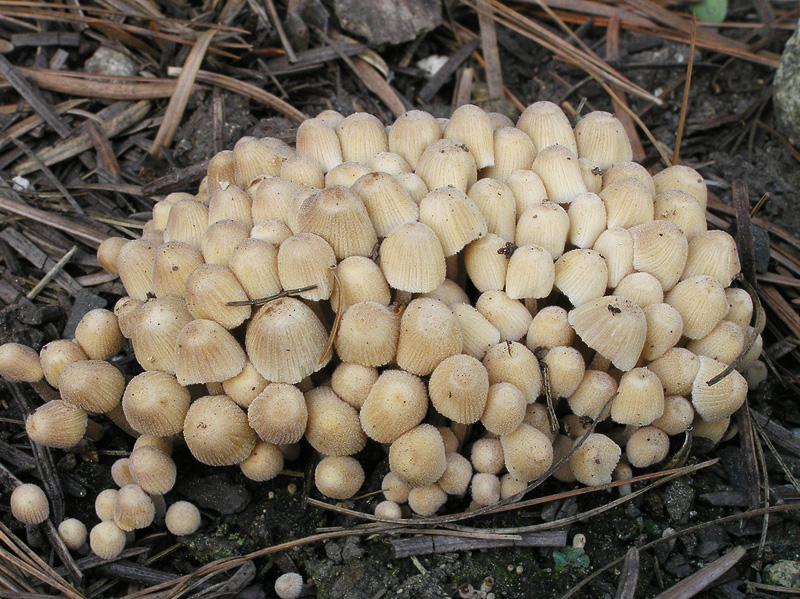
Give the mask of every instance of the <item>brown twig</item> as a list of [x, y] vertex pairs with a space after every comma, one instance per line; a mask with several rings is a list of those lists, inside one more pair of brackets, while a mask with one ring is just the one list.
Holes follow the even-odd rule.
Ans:
[[690, 52], [688, 60], [685, 82], [684, 92], [681, 104], [681, 109], [673, 154], [673, 164], [679, 164], [681, 143], [683, 136], [688, 108], [692, 76], [693, 72], [694, 58], [697, 34], [697, 21], [696, 16], [692, 12], [692, 24], [691, 35]]

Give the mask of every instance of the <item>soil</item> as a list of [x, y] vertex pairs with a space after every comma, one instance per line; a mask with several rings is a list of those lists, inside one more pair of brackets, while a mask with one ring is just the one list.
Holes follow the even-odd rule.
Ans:
[[[351, 599], [462, 597], [558, 598], [598, 568], [640, 546], [662, 538], [667, 532], [706, 522], [708, 526], [641, 552], [636, 597], [651, 597], [721, 557], [734, 546], [757, 547], [763, 527], [760, 517], [713, 525], [717, 519], [741, 513], [749, 484], [740, 474], [744, 457], [737, 436], [712, 449], [697, 442], [687, 464], [718, 457], [719, 463], [673, 481], [631, 501], [570, 526], [567, 548], [503, 548], [394, 559], [389, 537], [380, 535], [334, 539], [296, 547], [279, 556], [258, 557], [253, 588], [271, 598], [271, 581], [284, 570], [295, 568], [311, 581], [317, 597]], [[770, 193], [759, 215], [800, 235], [800, 212], [794, 205], [800, 184], [798, 161], [784, 144], [756, 124], [756, 118], [771, 124], [769, 93], [772, 70], [740, 59], [729, 61], [710, 51], [696, 50], [682, 160], [701, 171], [712, 191], [729, 204], [733, 178], [746, 179], [752, 203]], [[350, 527], [358, 521], [306, 504], [306, 496], [325, 499], [305, 485], [314, 463], [308, 446], [299, 460], [286, 466], [304, 470], [256, 485], [237, 470], [202, 467], [180, 446], [174, 455], [184, 479], [165, 499], [189, 498], [201, 507], [204, 523], [199, 533], [176, 540], [159, 532], [146, 539], [150, 556], [162, 555], [148, 567], [176, 574], [190, 573], [201, 565], [314, 534], [321, 527]], [[605, 91], [581, 71], [552, 59], [552, 55], [526, 38], [503, 28], [499, 30], [504, 83], [525, 105], [543, 98], [585, 106], [585, 110], [614, 110]], [[770, 595], [746, 588], [742, 580], [770, 581], [766, 568], [783, 560], [800, 561], [800, 522], [795, 513], [772, 514], [761, 554], [754, 549], [701, 596], [732, 598]], [[664, 90], [685, 74], [688, 46], [623, 31], [616, 68], [648, 90]], [[105, 438], [71, 453], [55, 452], [58, 468], [84, 484], [90, 497], [113, 485], [109, 466], [132, 447], [131, 439], [104, 420]], [[309, 78], [308, 89], [293, 92], [294, 105], [310, 115], [329, 107], [348, 113], [358, 110], [384, 112], [375, 99], [331, 63], [330, 71]], [[532, 525], [602, 506], [620, 495], [614, 489], [464, 522], [473, 527], [489, 529]], [[208, 156], [215, 136], [210, 126], [211, 96], [194, 98], [173, 156], [179, 165], [191, 165]], [[287, 121], [256, 110], [246, 100], [224, 93], [226, 114], [225, 139], [231, 142], [243, 134], [286, 130]], [[800, 427], [800, 411], [792, 393], [773, 377], [750, 394], [750, 405], [790, 428]], [[38, 347], [63, 328], [64, 321], [27, 326], [13, 309], [0, 313], [0, 341], [15, 340]], [[682, 84], [665, 97], [665, 107], [653, 107], [642, 117], [656, 138], [670, 149], [674, 144], [680, 113]], [[388, 467], [384, 449], [370, 444], [361, 460], [369, 465], [362, 497], [348, 506], [370, 514], [381, 497], [375, 494]], [[603, 598], [616, 596], [621, 563], [583, 588], [576, 597]], [[425, 80], [402, 70], [391, 83], [408, 98], [414, 98]], [[85, 499], [68, 497], [67, 512], [94, 524], [93, 506]], [[446, 52], [436, 31], [419, 44], [415, 57]], [[774, 460], [769, 458], [769, 484], [780, 491], [790, 483]], [[0, 422], [0, 439], [16, 445], [24, 441], [19, 426]], [[588, 28], [582, 38], [602, 56], [604, 28]], [[24, 540], [27, 532], [6, 513], [7, 495], [0, 495], [1, 520]], [[382, 48], [380, 54], [390, 66], [398, 63], [407, 46]], [[533, 496], [543, 496], [566, 491], [574, 487], [549, 480]], [[440, 100], [423, 108], [443, 117], [449, 114], [450, 105]], [[122, 582], [95, 596], [120, 596], [128, 592]], [[751, 5], [743, 0], [731, 3], [731, 15], [743, 15]], [[451, 499], [444, 513], [464, 511], [468, 502]], [[645, 164], [657, 168], [658, 155], [647, 142]], [[585, 550], [573, 550], [570, 543], [577, 532], [586, 536]], [[767, 43], [767, 48], [779, 53], [788, 33]], [[21, 418], [13, 402], [1, 414], [7, 419]], [[632, 110], [640, 112], [647, 102], [628, 96]], [[788, 373], [778, 364], [790, 386], [797, 370], [792, 363]], [[444, 86], [436, 98], [452, 97], [452, 83]], [[781, 339], [768, 331], [765, 335], [765, 348]], [[800, 477], [800, 460], [787, 461], [788, 467]], [[732, 499], [726, 507], [715, 505], [724, 494]], [[135, 163], [140, 154], [128, 153], [123, 161]], [[678, 452], [682, 439], [677, 439], [670, 454]]]

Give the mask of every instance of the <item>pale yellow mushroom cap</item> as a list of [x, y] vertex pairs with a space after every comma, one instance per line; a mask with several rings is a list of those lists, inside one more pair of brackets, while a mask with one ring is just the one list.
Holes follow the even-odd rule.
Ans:
[[325, 457], [320, 461], [315, 470], [315, 483], [319, 491], [328, 497], [341, 500], [350, 498], [357, 493], [364, 481], [365, 475], [362, 467], [359, 461], [349, 456], [338, 456], [336, 457]]
[[7, 343], [0, 346], [0, 376], [11, 382], [30, 382], [32, 383], [40, 381], [44, 375], [37, 352], [28, 346], [16, 343]]
[[90, 536], [90, 546], [95, 555], [104, 560], [111, 560], [118, 556], [125, 547], [126, 541], [126, 535], [124, 531], [112, 521], [108, 520], [100, 523], [91, 529]]
[[403, 482], [412, 487], [422, 487], [432, 484], [441, 477], [446, 468], [445, 450], [441, 435], [436, 428], [428, 424], [421, 424], [401, 436], [391, 444], [389, 455], [390, 470]]
[[187, 501], [177, 501], [168, 507], [165, 517], [165, 524], [170, 533], [177, 536], [182, 536], [192, 534], [198, 529], [201, 523], [201, 516], [197, 507], [193, 504]]
[[65, 545], [70, 549], [74, 551], [79, 550], [85, 546], [88, 539], [88, 531], [86, 525], [80, 520], [73, 518], [67, 518], [58, 525], [58, 533]]
[[22, 484], [14, 489], [11, 495], [10, 504], [12, 513], [17, 520], [26, 524], [38, 524], [45, 521], [49, 515], [49, 502], [43, 490], [38, 485], [32, 484]]
[[202, 463], [219, 466], [237, 464], [249, 455], [255, 443], [256, 435], [248, 423], [247, 416], [238, 405], [225, 395], [201, 397], [193, 402], [188, 411], [184, 423], [184, 437], [191, 452]]

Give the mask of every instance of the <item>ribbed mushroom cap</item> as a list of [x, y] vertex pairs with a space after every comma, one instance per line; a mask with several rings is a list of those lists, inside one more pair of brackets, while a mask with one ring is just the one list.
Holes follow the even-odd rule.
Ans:
[[211, 159], [209, 163], [206, 188], [208, 194], [211, 195], [220, 187], [225, 184], [235, 184], [235, 176], [234, 155], [233, 151], [225, 150], [216, 153]]
[[136, 482], [131, 474], [129, 466], [129, 458], [121, 458], [114, 462], [111, 467], [111, 475], [114, 482], [120, 488], [128, 484], [131, 484]]
[[511, 299], [505, 292], [491, 290], [482, 293], [475, 304], [476, 309], [499, 331], [503, 341], [516, 341], [525, 336], [532, 320], [532, 316], [524, 304], [518, 300]]
[[68, 548], [74, 551], [84, 548], [88, 539], [88, 531], [85, 524], [76, 518], [67, 518], [58, 524], [58, 532], [61, 539]]
[[240, 373], [244, 367], [247, 359], [244, 351], [234, 337], [218, 323], [210, 320], [195, 320], [188, 323], [180, 332], [176, 341], [176, 380], [182, 385], [225, 381]]
[[487, 232], [495, 234], [508, 242], [513, 242], [515, 238], [517, 204], [513, 194], [509, 187], [497, 179], [485, 178], [476, 182], [468, 191], [468, 195], [477, 205], [487, 224]]
[[254, 224], [272, 220], [288, 224], [290, 212], [296, 208], [293, 202], [293, 197], [299, 189], [298, 185], [290, 181], [276, 176], [266, 178], [260, 181], [253, 192], [253, 203], [251, 208]]
[[685, 431], [692, 423], [694, 419], [694, 410], [690, 402], [685, 397], [673, 395], [665, 397], [665, 406], [663, 415], [651, 423], [656, 427], [663, 431], [668, 435], [676, 435]]
[[594, 244], [593, 249], [601, 253], [606, 260], [608, 267], [610, 287], [616, 287], [625, 277], [633, 272], [633, 239], [628, 230], [620, 227], [609, 227], [606, 231], [602, 232]]
[[451, 116], [447, 126], [443, 132], [444, 138], [453, 140], [467, 146], [475, 159], [477, 168], [481, 169], [488, 166], [492, 166], [495, 162], [493, 136], [494, 131], [489, 117], [484, 110], [477, 106], [469, 104], [458, 106]]
[[381, 152], [372, 157], [368, 162], [367, 165], [372, 172], [380, 173], [384, 173], [392, 176], [396, 176], [400, 174], [413, 174], [413, 170], [406, 160], [398, 154], [393, 152]]
[[694, 353], [684, 348], [674, 347], [655, 360], [649, 363], [647, 367], [658, 376], [661, 381], [666, 395], [688, 395], [691, 391], [693, 382], [700, 367], [700, 361]]
[[114, 517], [113, 521], [121, 530], [130, 531], [147, 527], [152, 523], [155, 515], [155, 507], [152, 500], [144, 490], [137, 484], [130, 484], [121, 488], [117, 493], [114, 505]]
[[703, 210], [705, 211], [707, 203], [707, 188], [702, 176], [695, 170], [690, 167], [682, 165], [674, 165], [661, 171], [654, 176], [653, 180], [656, 190], [656, 195], [669, 190], [678, 189], [686, 192], [693, 196], [699, 203]]
[[490, 385], [503, 382], [511, 383], [523, 392], [528, 403], [534, 402], [540, 393], [542, 382], [541, 374], [538, 361], [534, 355], [529, 349], [517, 342], [501, 342], [489, 349], [482, 361], [488, 372]]
[[465, 495], [472, 477], [473, 471], [472, 465], [467, 458], [456, 452], [446, 453], [446, 467], [444, 472], [437, 482], [441, 489], [449, 495], [461, 496]]
[[509, 261], [504, 253], [507, 243], [505, 239], [493, 233], [474, 240], [467, 245], [464, 251], [464, 266], [468, 276], [479, 292], [490, 290], [502, 290], [506, 282], [506, 273]]
[[524, 169], [520, 169], [509, 175], [505, 182], [512, 191], [514, 195], [517, 205], [516, 213], [518, 221], [522, 214], [527, 208], [547, 201], [547, 193], [541, 178], [531, 170]]
[[97, 494], [94, 504], [95, 512], [98, 518], [102, 521], [113, 521], [114, 513], [114, 507], [116, 502], [116, 498], [118, 494], [118, 489], [106, 489]]
[[708, 439], [711, 443], [715, 445], [721, 441], [730, 427], [731, 421], [731, 417], [727, 417], [714, 422], [708, 422], [697, 415], [692, 425], [692, 432], [693, 438], [701, 438]]
[[308, 412], [305, 399], [301, 391], [293, 385], [278, 383], [270, 383], [252, 402], [248, 408], [248, 422], [262, 440], [278, 445], [294, 443], [300, 440], [305, 432], [308, 418]]
[[89, 537], [90, 541], [90, 546], [94, 554], [101, 559], [106, 560], [111, 560], [117, 557], [125, 547], [126, 541], [126, 533], [112, 521], [105, 521], [99, 523], [91, 529]]
[[363, 468], [358, 460], [348, 456], [338, 456], [334, 457], [325, 457], [320, 461], [315, 470], [315, 484], [318, 490], [324, 495], [331, 498], [340, 500], [347, 499], [356, 494], [364, 482], [365, 476]]
[[540, 246], [549, 252], [553, 260], [559, 259], [564, 250], [569, 231], [570, 223], [568, 214], [561, 206], [550, 201], [544, 201], [525, 208], [518, 218], [515, 243], [519, 246], [532, 245]]
[[441, 435], [436, 428], [428, 424], [420, 424], [397, 438], [391, 445], [389, 453], [389, 463], [391, 471], [403, 482], [413, 488], [424, 487], [437, 481], [442, 475], [446, 468], [445, 448]]
[[406, 223], [418, 221], [419, 208], [404, 187], [391, 175], [384, 172], [371, 172], [358, 179], [351, 188], [363, 201], [379, 239], [385, 237], [396, 227]]
[[268, 297], [281, 291], [281, 286], [278, 269], [278, 248], [268, 241], [251, 237], [239, 243], [234, 249], [229, 261], [229, 267], [249, 299], [258, 299]]
[[[729, 307], [724, 319], [734, 323], [745, 329], [749, 326], [753, 313], [753, 302], [751, 296], [746, 290], [739, 288], [727, 288], [725, 291]], [[46, 371], [44, 376], [47, 377]]]
[[184, 242], [172, 241], [161, 244], [155, 254], [153, 266], [153, 291], [156, 297], [172, 296], [179, 297], [184, 297], [186, 280], [195, 269], [204, 263], [203, 255], [197, 247]]
[[90, 412], [103, 413], [110, 411], [119, 404], [125, 387], [125, 379], [121, 372], [114, 366], [107, 362], [99, 360], [84, 360], [71, 363], [65, 367], [59, 379], [59, 391], [63, 400], [73, 405]]
[[131, 338], [138, 309], [145, 303], [129, 296], [122, 296], [115, 304], [113, 310], [118, 319], [118, 323], [123, 336], [128, 339]]
[[370, 172], [370, 168], [364, 164], [357, 162], [344, 162], [327, 173], [325, 177], [325, 186], [328, 187], [337, 185], [347, 187], [349, 187], [362, 176]]
[[568, 239], [569, 243], [579, 248], [587, 249], [592, 247], [600, 235], [606, 228], [606, 212], [604, 203], [596, 193], [588, 192], [575, 196], [568, 209], [570, 224]]
[[476, 308], [464, 303], [452, 305], [451, 310], [456, 318], [462, 333], [463, 342], [462, 349], [463, 353], [482, 360], [489, 348], [500, 342], [500, 333], [495, 326], [488, 321]]
[[233, 160], [234, 180], [239, 187], [246, 188], [253, 182], [264, 176], [276, 176], [279, 172], [282, 153], [275, 148], [253, 137], [243, 137], [236, 142], [233, 151]]
[[647, 334], [642, 354], [643, 359], [650, 361], [657, 359], [678, 343], [683, 333], [683, 320], [677, 310], [665, 303], [656, 303], [643, 308], [647, 322]]
[[652, 177], [645, 167], [636, 162], [630, 161], [623, 161], [611, 165], [603, 174], [603, 187], [609, 186], [617, 180], [625, 178], [635, 178], [645, 185], [652, 197], [656, 196], [655, 184]]
[[262, 376], [258, 372], [249, 360], [247, 360], [243, 369], [239, 374], [222, 382], [223, 392], [227, 395], [238, 405], [243, 408], [247, 409], [252, 402], [264, 389], [268, 385], [268, 381]]
[[220, 221], [233, 220], [249, 230], [253, 225], [252, 212], [252, 198], [245, 190], [235, 185], [227, 185], [220, 188], [210, 196], [208, 219], [209, 226]]
[[124, 339], [119, 327], [117, 316], [111, 311], [100, 308], [88, 311], [80, 320], [75, 330], [75, 340], [84, 351], [90, 359], [105, 360], [109, 359], [121, 350]]
[[296, 599], [302, 595], [304, 585], [302, 577], [300, 574], [293, 572], [283, 574], [277, 578], [274, 586], [276, 595], [281, 599]]
[[578, 158], [570, 148], [560, 145], [553, 145], [538, 151], [531, 168], [542, 180], [547, 191], [547, 197], [552, 202], [560, 204], [570, 203], [577, 195], [588, 192], [583, 179]]
[[743, 376], [735, 370], [713, 386], [708, 386], [708, 381], [723, 372], [727, 366], [711, 358], [699, 355], [700, 367], [692, 385], [691, 397], [693, 406], [696, 412], [700, 417], [709, 422], [716, 422], [728, 417], [735, 413], [745, 401], [747, 393], [747, 383]]
[[[369, 258], [361, 256], [352, 256], [340, 262], [337, 266], [337, 271], [343, 296], [342, 303], [345, 310], [356, 303], [370, 301], [388, 305], [391, 301], [391, 290], [381, 269], [374, 261]], [[334, 286], [330, 301], [331, 306], [334, 311], [338, 310], [339, 294], [338, 288]]]
[[432, 291], [444, 281], [446, 273], [445, 255], [438, 237], [432, 229], [421, 222], [404, 224], [394, 229], [383, 241], [380, 248], [380, 266], [390, 286], [395, 289], [417, 293], [424, 293]]
[[663, 302], [664, 298], [663, 288], [659, 280], [649, 273], [643, 272], [632, 272], [622, 279], [614, 289], [613, 295], [626, 298], [636, 303], [639, 307], [643, 309], [651, 305]]
[[39, 524], [45, 521], [49, 516], [49, 503], [47, 497], [42, 489], [38, 485], [32, 484], [21, 484], [15, 488], [11, 494], [10, 501], [10, 505], [13, 516], [19, 521], [26, 524]]
[[51, 386], [58, 388], [58, 380], [64, 368], [69, 364], [76, 361], [89, 359], [86, 354], [77, 343], [71, 340], [60, 339], [52, 341], [44, 346], [39, 353], [39, 361], [44, 377]]
[[10, 382], [28, 382], [33, 383], [41, 381], [44, 375], [40, 360], [39, 354], [30, 347], [16, 343], [5, 343], [0, 346], [0, 375], [6, 380]]
[[25, 425], [27, 434], [31, 440], [44, 446], [65, 449], [75, 446], [82, 439], [87, 427], [87, 414], [85, 410], [62, 400], [53, 400], [38, 407], [26, 420]]
[[229, 306], [228, 303], [246, 301], [248, 297], [233, 272], [225, 266], [214, 264], [204, 264], [195, 269], [187, 279], [185, 291], [186, 303], [188, 309], [195, 318], [215, 321], [227, 329], [232, 329], [237, 327], [250, 317], [251, 309], [250, 305], [238, 306]]
[[608, 416], [608, 410], [603, 414], [603, 409], [610, 398], [617, 392], [617, 381], [605, 371], [587, 369], [576, 390], [566, 399], [573, 413], [579, 416], [588, 416], [594, 420]]
[[430, 191], [425, 183], [417, 174], [409, 172], [410, 173], [399, 173], [394, 175], [396, 180], [400, 183], [409, 194], [413, 201], [418, 205], [424, 197]]
[[704, 211], [699, 202], [692, 195], [680, 190], [669, 190], [658, 194], [654, 200], [654, 218], [671, 222], [678, 226], [684, 233], [689, 241], [707, 231], [707, 223]]
[[[268, 242], [277, 248], [283, 241], [292, 235], [291, 229], [286, 223], [276, 220], [267, 220], [256, 223], [250, 231], [250, 238]], [[234, 259], [232, 254], [231, 260]], [[234, 268], [231, 264], [233, 270]]]
[[585, 371], [585, 363], [581, 354], [577, 349], [566, 346], [559, 346], [549, 350], [542, 360], [547, 368], [551, 395], [553, 399], [570, 397], [583, 379]]
[[137, 361], [145, 370], [158, 370], [174, 374], [176, 366], [176, 342], [181, 331], [194, 318], [187, 308], [184, 300], [179, 298], [166, 297], [147, 301], [137, 309], [133, 316], [131, 338]]
[[637, 271], [649, 273], [658, 279], [665, 291], [669, 291], [680, 279], [686, 265], [689, 245], [686, 237], [678, 226], [668, 221], [656, 220], [630, 228], [634, 243], [634, 257], [633, 266]]
[[143, 239], [137, 239], [129, 242], [120, 249], [117, 260], [117, 267], [119, 275], [128, 295], [142, 301], [146, 300], [148, 295], [152, 290], [152, 267], [155, 254], [159, 244]]
[[135, 450], [141, 447], [151, 446], [156, 448], [166, 455], [171, 455], [172, 451], [172, 437], [161, 437], [143, 434], [138, 437], [134, 443], [133, 449]]
[[428, 298], [418, 298], [409, 303], [402, 315], [396, 362], [401, 368], [419, 376], [430, 374], [443, 359], [461, 352], [463, 339], [457, 320], [448, 307], [440, 301]]
[[137, 432], [161, 437], [179, 433], [183, 428], [183, 421], [191, 401], [191, 396], [188, 390], [177, 381], [175, 376], [160, 371], [149, 371], [137, 375], [128, 383], [122, 398], [122, 407], [129, 423]]
[[190, 407], [184, 422], [184, 438], [193, 456], [202, 463], [215, 466], [238, 464], [249, 455], [256, 441], [255, 433], [248, 423], [247, 414], [226, 395], [204, 396], [194, 401]]
[[298, 299], [286, 297], [266, 304], [258, 310], [248, 324], [245, 341], [248, 356], [255, 367], [264, 378], [270, 381], [294, 384], [326, 365], [331, 356], [321, 362], [327, 342], [327, 333], [323, 325], [311, 309]]
[[702, 275], [711, 276], [720, 282], [723, 287], [729, 287], [735, 275], [739, 273], [741, 269], [736, 242], [726, 231], [715, 230], [703, 233], [693, 238], [688, 247], [688, 258], [681, 279], [685, 280], [691, 277]]
[[334, 129], [324, 121], [318, 118], [304, 120], [297, 131], [296, 148], [299, 155], [309, 157], [319, 164], [323, 172], [327, 172], [342, 163], [343, 159], [339, 139]]
[[584, 183], [588, 193], [599, 194], [602, 189], [602, 171], [594, 160], [586, 157], [579, 157], [579, 165]]
[[512, 384], [501, 382], [489, 386], [486, 405], [480, 420], [489, 432], [499, 435], [503, 435], [511, 433], [522, 423], [526, 413], [527, 401], [524, 394]]
[[452, 187], [464, 193], [477, 181], [477, 168], [475, 160], [468, 147], [452, 140], [442, 139], [432, 143], [426, 147], [419, 159], [415, 172], [424, 182], [429, 190], [435, 190], [441, 187]]
[[441, 187], [434, 189], [425, 196], [419, 206], [419, 221], [429, 227], [435, 232], [441, 243], [445, 256], [451, 256], [459, 251], [472, 240], [486, 235], [488, 231], [487, 223], [475, 202], [463, 191], [450, 187]]
[[331, 245], [338, 261], [353, 255], [370, 256], [377, 241], [377, 236], [364, 203], [351, 189], [338, 185], [333, 185], [325, 188], [302, 202], [299, 207], [298, 222], [299, 230], [294, 232], [306, 232], [313, 233], [323, 238]]
[[545, 298], [552, 292], [555, 280], [555, 268], [552, 257], [549, 251], [538, 245], [529, 244], [517, 247], [508, 262], [505, 281], [505, 288], [507, 296], [512, 299], [535, 298]]
[[428, 112], [416, 110], [411, 110], [398, 117], [388, 132], [388, 143], [390, 151], [398, 154], [404, 158], [412, 168], [416, 168], [420, 157], [425, 149], [434, 142], [442, 137], [441, 129], [433, 116]]
[[423, 517], [431, 517], [447, 502], [447, 495], [436, 482], [433, 484], [412, 489], [409, 494], [408, 504], [413, 512]]
[[690, 339], [701, 339], [710, 333], [724, 317], [728, 308], [728, 304], [724, 289], [718, 280], [709, 276], [701, 275], [686, 279], [677, 284], [666, 296], [664, 301], [674, 307], [681, 315], [684, 325], [684, 335]]
[[361, 450], [366, 443], [366, 436], [361, 427], [358, 412], [351, 406], [339, 398], [330, 387], [318, 387], [305, 394], [308, 416], [307, 426], [305, 436], [314, 449], [325, 455], [332, 456], [344, 456], [354, 454]]
[[556, 144], [564, 145], [577, 154], [577, 146], [569, 118], [557, 104], [547, 101], [538, 101], [528, 106], [522, 113], [517, 123], [517, 128], [527, 133], [533, 142], [537, 152]]
[[419, 377], [402, 370], [388, 370], [383, 372], [372, 386], [366, 399], [361, 407], [359, 416], [362, 428], [367, 436], [381, 443], [391, 443], [403, 434], [418, 425], [424, 419], [428, 409], [428, 395], [425, 385]]
[[601, 111], [594, 111], [582, 117], [575, 127], [574, 133], [578, 148], [578, 156], [587, 157], [595, 161], [600, 169], [604, 171], [613, 164], [632, 160], [632, 148], [624, 127], [617, 117], [610, 113]]
[[357, 364], [341, 362], [334, 370], [331, 376], [331, 385], [334, 391], [339, 397], [357, 410], [361, 409], [372, 387], [379, 377], [378, 369], [371, 367], [367, 367]]
[[259, 482], [264, 482], [273, 479], [283, 470], [284, 462], [284, 456], [279, 447], [275, 444], [263, 441], [257, 441], [249, 456], [239, 464], [241, 470], [244, 475], [251, 480]]
[[515, 478], [509, 473], [505, 473], [500, 479], [501, 486], [500, 493], [501, 499], [507, 499], [524, 491], [528, 487], [528, 483]]
[[400, 316], [393, 308], [376, 302], [361, 302], [348, 307], [341, 319], [335, 342], [337, 353], [342, 361], [357, 363], [366, 366], [383, 366], [394, 360], [400, 332]]
[[606, 261], [599, 252], [589, 249], [576, 249], [565, 253], [554, 263], [555, 275], [554, 284], [569, 300], [572, 305], [577, 307], [604, 295], [608, 282], [608, 269]]
[[497, 474], [504, 468], [504, 456], [503, 447], [500, 439], [492, 437], [484, 437], [474, 442], [470, 452], [470, 460], [474, 468], [478, 472]]
[[165, 515], [165, 524], [169, 532], [176, 536], [183, 536], [193, 534], [199, 527], [201, 523], [201, 516], [197, 507], [193, 504], [187, 501], [177, 501], [169, 506]]
[[653, 372], [643, 366], [624, 373], [619, 382], [618, 393], [611, 406], [611, 417], [614, 422], [639, 426], [646, 426], [662, 415], [664, 410], [664, 395], [661, 381]]
[[432, 373], [429, 383], [429, 391], [432, 404], [439, 413], [456, 422], [467, 424], [473, 423], [480, 419], [486, 405], [489, 387], [489, 378], [485, 367], [476, 358], [463, 354], [457, 354], [443, 360]]
[[208, 226], [208, 207], [199, 201], [189, 200], [184, 200], [176, 203], [171, 207], [164, 233], [164, 242], [178, 241], [187, 243], [199, 248], [201, 239]]
[[346, 161], [365, 162], [377, 153], [389, 150], [387, 134], [383, 125], [375, 116], [362, 112], [357, 112], [348, 116], [337, 126], [335, 130], [340, 142], [342, 151], [342, 159]]
[[627, 371], [634, 367], [641, 354], [646, 337], [646, 318], [641, 308], [632, 301], [621, 297], [607, 296], [592, 300], [568, 313], [569, 322], [583, 341], [613, 363], [620, 370]]
[[612, 479], [612, 473], [621, 456], [621, 448], [607, 436], [593, 432], [574, 453], [569, 462], [572, 471], [576, 479], [583, 484], [591, 486], [610, 483]]
[[669, 450], [669, 438], [665, 432], [654, 426], [646, 426], [635, 431], [631, 436], [626, 444], [626, 456], [629, 463], [633, 466], [639, 468], [645, 468], [657, 463], [665, 458]]
[[574, 337], [574, 331], [568, 321], [567, 311], [559, 306], [546, 306], [537, 312], [533, 317], [526, 336], [526, 345], [530, 350], [535, 352], [538, 348], [550, 349], [554, 347], [571, 345]]
[[707, 356], [725, 364], [732, 364], [742, 351], [746, 340], [746, 333], [740, 326], [724, 319], [706, 336], [700, 339], [690, 341], [685, 347], [697, 355]]
[[162, 495], [170, 491], [175, 484], [177, 471], [175, 463], [170, 457], [155, 447], [146, 446], [135, 449], [131, 454], [128, 463], [131, 475], [137, 484], [148, 494]]
[[494, 148], [495, 164], [485, 170], [485, 176], [504, 183], [512, 173], [521, 169], [530, 169], [536, 154], [536, 149], [530, 137], [522, 131], [512, 126], [495, 128], [494, 135]]
[[599, 195], [605, 204], [607, 217], [607, 224], [609, 228], [616, 226], [628, 229], [628, 228], [654, 220], [654, 210], [653, 197], [647, 187], [637, 179], [630, 177], [617, 180], [602, 189]]
[[278, 251], [277, 260], [278, 272], [281, 286], [285, 289], [295, 289], [314, 285], [315, 288], [299, 294], [302, 298], [315, 301], [324, 300], [330, 297], [333, 287], [333, 270], [336, 265], [336, 258], [330, 245], [323, 239], [317, 235], [310, 233], [300, 233], [289, 238], [282, 243]]
[[110, 237], [102, 241], [97, 251], [97, 259], [101, 266], [108, 272], [112, 274], [118, 274], [117, 260], [120, 250], [131, 240], [118, 237]]
[[530, 482], [539, 478], [549, 469], [553, 461], [553, 447], [551, 441], [539, 430], [526, 424], [521, 424], [515, 431], [500, 438], [503, 450], [506, 467], [511, 475], [520, 480]]

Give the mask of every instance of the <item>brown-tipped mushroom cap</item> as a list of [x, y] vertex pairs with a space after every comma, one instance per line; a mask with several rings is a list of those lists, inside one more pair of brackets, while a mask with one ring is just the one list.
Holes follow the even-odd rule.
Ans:
[[26, 431], [31, 440], [45, 446], [66, 449], [74, 446], [82, 439], [87, 427], [87, 414], [85, 410], [62, 400], [53, 400], [37, 408], [26, 420]]
[[389, 462], [391, 471], [404, 483], [414, 488], [430, 485], [439, 479], [446, 469], [446, 461], [444, 445], [441, 435], [436, 428], [428, 424], [421, 424], [400, 436], [392, 443], [389, 453]]
[[480, 361], [470, 355], [458, 354], [449, 357], [440, 362], [431, 375], [429, 383], [429, 390], [431, 402], [436, 410], [446, 417], [456, 422], [467, 424], [473, 423], [480, 419], [486, 405], [489, 388], [489, 377], [486, 369]]
[[255, 433], [248, 423], [246, 414], [229, 397], [222, 395], [200, 397], [192, 403], [184, 421], [184, 437], [191, 452], [197, 460], [205, 464], [217, 466], [237, 464], [244, 460], [250, 453], [255, 443]]
[[551, 441], [539, 430], [526, 424], [521, 424], [515, 431], [500, 438], [504, 455], [506, 468], [517, 479], [528, 482], [538, 479], [551, 467], [553, 459], [553, 447]]
[[347, 456], [340, 456], [336, 457], [325, 457], [320, 461], [315, 470], [315, 484], [318, 490], [324, 495], [331, 498], [341, 500], [350, 498], [357, 493], [364, 481], [365, 475], [360, 462], [354, 458]]
[[401, 321], [396, 361], [401, 368], [419, 376], [429, 375], [443, 359], [461, 352], [463, 340], [457, 320], [448, 307], [440, 301], [428, 298], [418, 298], [409, 303], [404, 312]]
[[34, 383], [42, 380], [44, 375], [39, 356], [36, 351], [29, 347], [18, 343], [6, 343], [0, 346], [0, 376], [10, 382], [27, 382]]
[[49, 516], [49, 502], [43, 490], [38, 485], [32, 484], [23, 484], [16, 487], [11, 494], [10, 501], [10, 505], [12, 513], [17, 520], [26, 524], [39, 524], [45, 521]]
[[428, 395], [425, 385], [419, 377], [402, 370], [387, 370], [381, 374], [372, 386], [359, 414], [362, 428], [369, 437], [381, 443], [391, 443], [403, 434], [418, 425], [425, 417], [428, 407]]
[[248, 422], [262, 440], [277, 444], [285, 444], [294, 443], [300, 440], [305, 432], [308, 418], [308, 412], [305, 399], [301, 391], [293, 385], [278, 383], [271, 383], [251, 402], [248, 408]]
[[351, 406], [339, 398], [330, 387], [319, 387], [310, 391], [305, 395], [308, 414], [308, 418], [305, 436], [313, 448], [325, 455], [332, 456], [342, 456], [354, 454], [361, 450], [366, 443], [366, 436], [361, 427], [358, 412]]
[[59, 380], [59, 390], [64, 401], [90, 412], [103, 413], [110, 411], [119, 404], [125, 387], [125, 379], [121, 372], [114, 366], [107, 362], [99, 360], [84, 360], [71, 363], [63, 370]]
[[243, 349], [232, 335], [218, 323], [210, 320], [195, 320], [188, 323], [180, 332], [176, 341], [176, 380], [182, 385], [225, 381], [240, 373], [246, 362], [246, 356]]
[[570, 459], [569, 464], [576, 479], [581, 483], [592, 486], [611, 482], [611, 475], [621, 456], [621, 448], [607, 436], [593, 432], [575, 452]]
[[183, 428], [183, 421], [191, 401], [190, 392], [178, 382], [174, 376], [164, 372], [150, 371], [139, 374], [128, 383], [122, 398], [122, 407], [128, 421], [135, 430], [143, 434], [148, 434], [161, 437], [179, 433]]

